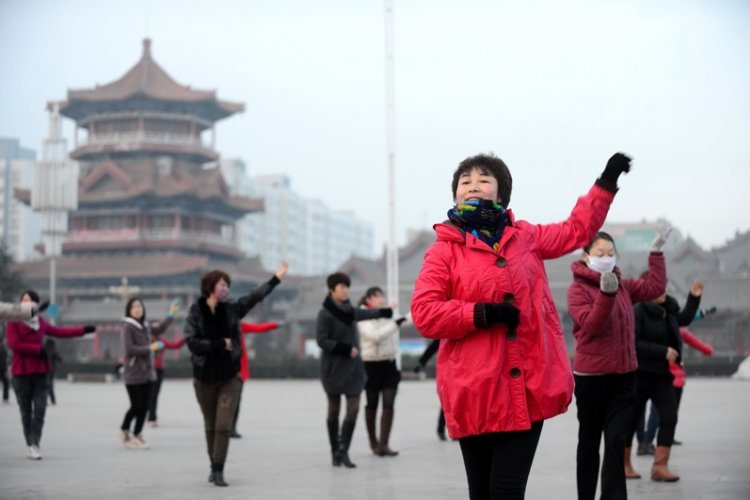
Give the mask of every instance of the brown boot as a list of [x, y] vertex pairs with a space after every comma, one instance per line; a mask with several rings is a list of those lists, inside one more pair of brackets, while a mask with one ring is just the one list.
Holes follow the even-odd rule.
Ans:
[[672, 473], [668, 468], [668, 463], [671, 451], [671, 447], [665, 446], [657, 446], [655, 450], [653, 466], [652, 467], [651, 476], [653, 481], [666, 482], [674, 482], [679, 480], [679, 476]]
[[395, 456], [399, 453], [390, 449], [388, 443], [393, 421], [394, 411], [393, 409], [384, 409], [381, 416], [381, 434], [379, 444], [379, 448], [377, 454], [381, 456]]
[[631, 462], [631, 447], [626, 447], [624, 451], [624, 465], [625, 475], [626, 479], [640, 479], [642, 476], [633, 469]]
[[366, 426], [368, 434], [370, 446], [373, 453], [378, 454], [378, 441], [376, 435], [376, 409], [365, 408], [365, 418]]

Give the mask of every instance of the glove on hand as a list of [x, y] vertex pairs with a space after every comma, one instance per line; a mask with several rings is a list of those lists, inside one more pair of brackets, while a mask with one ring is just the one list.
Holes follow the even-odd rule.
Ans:
[[407, 318], [404, 316], [403, 316], [396, 319], [395, 322], [399, 327], [405, 322]]
[[86, 325], [82, 328], [84, 328], [84, 334], [95, 332], [97, 327], [94, 325]]
[[499, 323], [502, 323], [507, 325], [510, 330], [514, 329], [518, 326], [520, 313], [519, 309], [507, 302], [501, 303], [485, 303], [484, 305], [485, 317], [488, 325]]
[[47, 310], [48, 306], [49, 308], [50, 302], [46, 300], [40, 303], [36, 309], [36, 314], [38, 314], [42, 313]]
[[163, 350], [164, 348], [164, 343], [161, 341], [154, 341], [149, 346], [151, 350], [155, 352], [156, 351]]
[[176, 299], [172, 300], [169, 306], [167, 314], [167, 317], [172, 318], [173, 318], [178, 314], [180, 307], [180, 303], [181, 303], [180, 299]]
[[393, 315], [393, 309], [391, 308], [381, 308], [379, 309], [380, 313], [380, 317], [383, 318], [391, 318]]
[[616, 188], [617, 180], [622, 173], [630, 171], [630, 158], [622, 153], [618, 152], [609, 159], [605, 168], [600, 177], [601, 179]]
[[617, 292], [619, 285], [619, 280], [616, 274], [612, 272], [601, 273], [600, 280], [600, 289], [603, 293], [608, 294], [613, 294]]
[[661, 252], [664, 244], [665, 244], [668, 237], [672, 230], [672, 228], [670, 227], [663, 233], [657, 230], [657, 235], [652, 243], [650, 248], [650, 252]]

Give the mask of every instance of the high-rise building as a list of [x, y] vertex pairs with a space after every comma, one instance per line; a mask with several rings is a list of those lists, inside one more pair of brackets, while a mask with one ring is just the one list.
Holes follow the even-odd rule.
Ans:
[[34, 164], [36, 159], [36, 151], [23, 147], [17, 139], [0, 138], [0, 240], [4, 245], [15, 261], [26, 261], [34, 259], [38, 255], [33, 248], [41, 241], [39, 216], [33, 213], [30, 207], [15, 199], [14, 192], [18, 189], [26, 189], [31, 188]]
[[331, 273], [351, 257], [373, 258], [373, 229], [372, 224], [356, 217], [352, 212], [332, 209], [320, 201], [307, 199], [292, 190], [290, 178], [283, 174], [249, 177], [244, 163], [240, 160], [222, 160], [221, 165], [224, 176], [235, 193], [264, 199], [264, 211], [247, 215], [237, 223], [236, 235], [241, 249], [249, 256], [257, 256], [265, 270], [275, 269], [282, 260], [288, 261], [294, 274], [308, 276]]

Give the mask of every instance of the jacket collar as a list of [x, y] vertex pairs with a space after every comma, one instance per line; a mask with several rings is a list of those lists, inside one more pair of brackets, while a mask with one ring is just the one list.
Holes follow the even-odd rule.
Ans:
[[351, 325], [355, 319], [354, 309], [349, 301], [339, 305], [332, 298], [330, 294], [328, 294], [323, 303], [323, 307], [339, 320], [348, 325]]
[[129, 324], [135, 327], [140, 330], [143, 330], [144, 328], [142, 324], [133, 318], [131, 317], [127, 317], [123, 318], [124, 322]]

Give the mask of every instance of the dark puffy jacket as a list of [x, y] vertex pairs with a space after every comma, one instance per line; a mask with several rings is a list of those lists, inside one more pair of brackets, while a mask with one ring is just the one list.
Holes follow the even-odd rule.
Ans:
[[[229, 301], [217, 304], [215, 313], [211, 313], [204, 297], [199, 298], [189, 309], [185, 327], [185, 340], [192, 355], [193, 377], [204, 382], [220, 382], [228, 380], [237, 374], [240, 368], [241, 346], [240, 320], [258, 303], [266, 297], [280, 281], [275, 275], [270, 280], [236, 301]], [[232, 339], [232, 352], [225, 349], [225, 338]]]
[[658, 304], [651, 302], [638, 303], [635, 307], [635, 326], [636, 348], [638, 359], [638, 370], [647, 372], [663, 374], [669, 374], [669, 364], [666, 358], [667, 348], [671, 347], [675, 349], [681, 354], [682, 344], [682, 337], [679, 332], [679, 327], [690, 325], [700, 305], [700, 297], [690, 294], [684, 307], [681, 311], [675, 298], [668, 296], [663, 304]]

